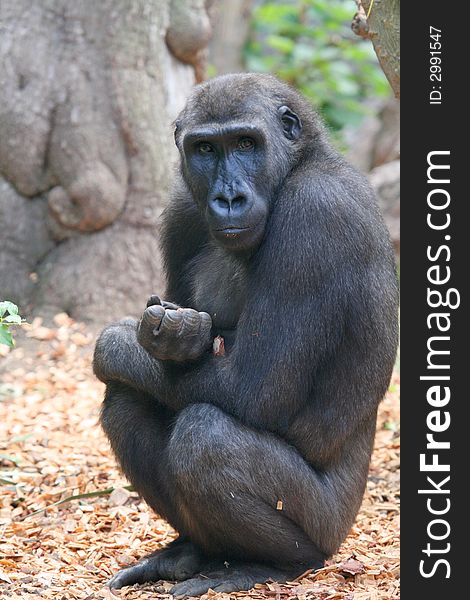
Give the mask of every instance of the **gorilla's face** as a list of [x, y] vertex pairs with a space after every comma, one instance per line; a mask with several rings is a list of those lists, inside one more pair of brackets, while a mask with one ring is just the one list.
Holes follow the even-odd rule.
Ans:
[[256, 249], [262, 240], [275, 191], [285, 175], [277, 166], [281, 157], [286, 151], [286, 139], [297, 139], [301, 131], [300, 119], [289, 109], [283, 105], [272, 115], [270, 127], [248, 120], [196, 125], [184, 131], [180, 151], [182, 155], [184, 176], [204, 216], [212, 236], [218, 244], [232, 251], [248, 251]]
[[269, 186], [262, 175], [266, 172], [266, 141], [262, 131], [244, 124], [229, 124], [223, 126], [199, 128], [186, 133], [183, 144], [184, 155], [188, 176], [213, 237], [218, 243], [231, 250], [247, 250], [257, 246], [262, 239], [269, 211]]

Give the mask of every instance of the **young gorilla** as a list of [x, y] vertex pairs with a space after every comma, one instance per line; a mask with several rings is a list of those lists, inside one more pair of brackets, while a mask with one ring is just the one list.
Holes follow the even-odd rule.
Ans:
[[[352, 525], [363, 496], [375, 430], [377, 406], [387, 389], [397, 346], [397, 293], [391, 245], [367, 181], [330, 147], [317, 115], [296, 92], [268, 75], [239, 74], [221, 77], [198, 86], [176, 123], [175, 139], [181, 155], [181, 176], [163, 220], [162, 245], [169, 303], [152, 296], [139, 323], [129, 318], [106, 328], [97, 341], [94, 363], [95, 374], [107, 384], [101, 422], [125, 474], [152, 508], [180, 533], [178, 540], [112, 577], [111, 588], [161, 579], [179, 580], [171, 592], [176, 596], [199, 595], [210, 588], [227, 592], [246, 589], [270, 578], [280, 581], [296, 577], [306, 569], [322, 567], [324, 559], [336, 551]], [[210, 352], [214, 336], [225, 338], [225, 356], [217, 356]]]

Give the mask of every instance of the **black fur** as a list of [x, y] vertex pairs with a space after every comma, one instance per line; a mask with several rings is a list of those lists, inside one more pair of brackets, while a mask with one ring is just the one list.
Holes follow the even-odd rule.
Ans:
[[[139, 324], [129, 319], [105, 328], [97, 343], [94, 366], [97, 375], [107, 386], [101, 421], [124, 472], [148, 503], [181, 534], [178, 542], [114, 576], [111, 587], [164, 578], [187, 580], [174, 586], [174, 595], [196, 595], [211, 587], [226, 592], [243, 589], [270, 578], [281, 580], [294, 577], [309, 567], [317, 568], [339, 547], [353, 523], [364, 492], [375, 429], [377, 407], [388, 386], [397, 346], [397, 293], [393, 257], [388, 235], [367, 181], [331, 148], [317, 116], [296, 92], [270, 76], [246, 74], [220, 77], [197, 87], [177, 122], [175, 137], [181, 154], [181, 172], [163, 222], [162, 247], [167, 276], [166, 304], [153, 296]], [[209, 343], [220, 334], [226, 341], [226, 356], [213, 356]]]

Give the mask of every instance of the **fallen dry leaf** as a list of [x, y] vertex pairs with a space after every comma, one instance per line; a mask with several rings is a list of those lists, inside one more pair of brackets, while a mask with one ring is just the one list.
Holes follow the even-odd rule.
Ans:
[[363, 563], [353, 558], [350, 558], [345, 561], [341, 562], [337, 567], [340, 572], [342, 572], [353, 575], [364, 573], [365, 568]]
[[125, 504], [131, 495], [129, 491], [121, 487], [118, 487], [113, 490], [109, 497], [108, 502], [109, 506], [121, 506]]
[[216, 356], [223, 356], [225, 355], [225, 351], [224, 338], [221, 336], [217, 336], [214, 338], [213, 345], [213, 355]]

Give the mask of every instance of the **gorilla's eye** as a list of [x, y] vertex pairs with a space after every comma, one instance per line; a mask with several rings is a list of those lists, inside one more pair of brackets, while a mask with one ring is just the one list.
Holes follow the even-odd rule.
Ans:
[[212, 153], [214, 152], [214, 148], [210, 143], [204, 142], [202, 142], [198, 144], [198, 148], [199, 152], [205, 154]]
[[238, 141], [238, 149], [246, 151], [254, 148], [255, 144], [253, 139], [246, 137], [248, 138], [243, 138]]

